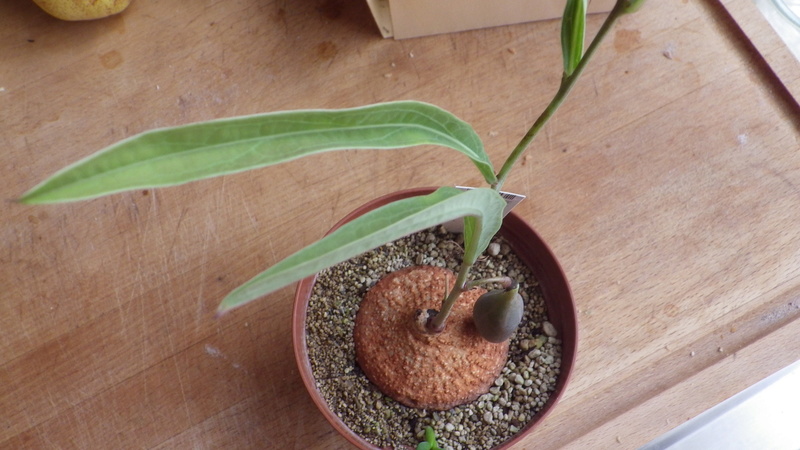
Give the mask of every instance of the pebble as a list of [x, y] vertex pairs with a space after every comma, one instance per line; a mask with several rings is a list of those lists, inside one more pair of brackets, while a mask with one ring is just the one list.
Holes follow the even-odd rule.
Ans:
[[548, 321], [544, 321], [542, 325], [543, 333], [549, 337], [556, 337], [557, 335], [557, 331], [554, 325]]

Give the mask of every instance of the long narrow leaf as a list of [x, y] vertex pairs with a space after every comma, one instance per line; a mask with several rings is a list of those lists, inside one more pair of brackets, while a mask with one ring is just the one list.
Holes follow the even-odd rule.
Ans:
[[564, 14], [562, 19], [561, 40], [564, 68], [564, 73], [568, 76], [572, 74], [579, 63], [583, 55], [585, 32], [585, 21], [587, 5], [587, 0], [568, 0], [565, 7]]
[[233, 291], [223, 300], [217, 312], [221, 313], [253, 300], [359, 254], [414, 232], [460, 217], [472, 217], [479, 225], [479, 231], [474, 237], [473, 251], [480, 253], [484, 251], [493, 236], [500, 228], [505, 201], [496, 191], [486, 188], [463, 191], [455, 188], [443, 187], [429, 195], [408, 198], [391, 203], [355, 219], [319, 241], [308, 246], [271, 267]]
[[490, 184], [496, 181], [493, 169], [480, 139], [470, 125], [444, 110], [426, 103], [403, 101], [339, 110], [308, 110], [273, 113], [217, 120], [149, 131], [119, 142], [57, 173], [24, 195], [19, 201], [27, 203], [50, 203], [85, 199], [127, 190], [170, 186], [200, 179], [272, 165], [327, 151], [346, 149], [392, 149], [427, 144], [439, 145], [457, 150], [471, 159]]

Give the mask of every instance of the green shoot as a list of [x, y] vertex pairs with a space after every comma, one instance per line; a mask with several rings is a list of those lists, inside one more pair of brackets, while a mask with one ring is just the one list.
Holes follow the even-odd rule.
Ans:
[[426, 425], [425, 430], [425, 440], [417, 445], [417, 450], [442, 450], [438, 445], [435, 432], [432, 427]]

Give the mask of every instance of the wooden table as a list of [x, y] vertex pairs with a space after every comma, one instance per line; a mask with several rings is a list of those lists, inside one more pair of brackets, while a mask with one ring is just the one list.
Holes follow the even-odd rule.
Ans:
[[[322, 235], [342, 215], [374, 196], [407, 187], [481, 183], [467, 159], [430, 147], [401, 152], [348, 151], [175, 188], [126, 193], [87, 202], [48, 206], [23, 206], [13, 200], [57, 169], [115, 141], [150, 128], [279, 109], [344, 107], [379, 101], [415, 99], [437, 103], [475, 125], [497, 166], [553, 94], [560, 78], [559, 24], [544, 22], [400, 41], [380, 39], [364, 2], [339, 0], [191, 2], [136, 0], [123, 15], [96, 22], [66, 23], [47, 17], [29, 0], [0, 2], [0, 198], [0, 448], [349, 448], [316, 411], [297, 376], [290, 341], [291, 287], [215, 321], [213, 312], [224, 294], [269, 265]], [[800, 358], [800, 109], [790, 93], [798, 93], [799, 68], [750, 6], [749, 0], [658, 0], [620, 22], [573, 93], [505, 187], [530, 196], [517, 210], [548, 240], [569, 275], [580, 312], [581, 338], [576, 372], [562, 404], [520, 448], [635, 448]], [[591, 18], [590, 33], [599, 28], [601, 17]], [[732, 17], [743, 20], [744, 35]]]

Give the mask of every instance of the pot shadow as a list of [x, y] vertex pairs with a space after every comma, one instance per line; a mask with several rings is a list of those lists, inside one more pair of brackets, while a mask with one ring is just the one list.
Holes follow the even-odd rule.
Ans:
[[314, 21], [314, 28], [327, 28], [337, 33], [357, 33], [359, 37], [371, 39], [380, 39], [381, 35], [373, 18], [368, 5], [363, 1], [329, 0], [304, 0], [300, 1], [282, 0], [277, 0], [274, 5], [273, 19], [283, 24], [293, 34], [302, 34], [305, 30], [293, 28], [291, 18], [297, 16], [302, 16], [306, 18], [303, 24], [309, 25], [308, 21]]

